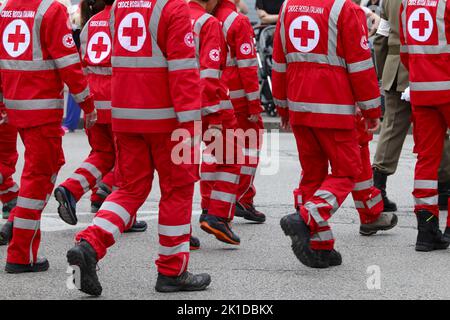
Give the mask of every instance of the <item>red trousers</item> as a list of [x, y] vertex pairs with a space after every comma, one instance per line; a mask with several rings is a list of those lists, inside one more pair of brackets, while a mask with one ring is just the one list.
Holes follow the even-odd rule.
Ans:
[[223, 128], [221, 137], [215, 138], [205, 136], [205, 132], [208, 127], [208, 123], [204, 120], [202, 125], [204, 133], [206, 148], [203, 153], [203, 161], [201, 167], [201, 177], [200, 188], [202, 200], [201, 203], [202, 209], [207, 209], [209, 214], [230, 220], [234, 219], [235, 205], [238, 191], [241, 168], [241, 164], [239, 164], [238, 159], [242, 158], [241, 149], [237, 147], [235, 136], [231, 134], [237, 126], [235, 118], [222, 124]]
[[[438, 171], [442, 156], [445, 136], [447, 131], [450, 126], [450, 105], [443, 105], [439, 106], [432, 106], [428, 107], [418, 106], [413, 106], [413, 124], [414, 126], [413, 133], [415, 144], [414, 150], [417, 154], [417, 161], [415, 169], [415, 177], [413, 194], [415, 202], [415, 212], [422, 210], [427, 210], [436, 216], [439, 216], [438, 199]], [[447, 225], [450, 225], [450, 217], [448, 217]]]
[[[114, 167], [115, 161], [115, 151], [114, 138], [111, 126], [111, 124], [95, 124], [92, 128], [86, 131], [90, 145], [92, 149], [89, 155], [77, 170], [67, 180], [62, 183], [62, 186], [68, 189], [73, 195], [77, 201], [86, 193], [90, 190], [93, 190], [93, 195], [91, 198], [92, 202], [99, 199], [96, 195], [98, 182], [102, 181], [103, 177], [108, 175]], [[111, 180], [111, 176], [107, 179]]]
[[13, 221], [13, 236], [8, 248], [7, 262], [19, 264], [29, 264], [36, 261], [41, 237], [40, 228], [40, 222], [41, 214], [47, 203], [53, 190], [59, 170], [64, 163], [64, 156], [62, 148], [62, 137], [64, 133], [61, 127], [60, 123], [52, 123], [30, 128], [20, 128], [18, 131], [25, 147], [25, 161], [20, 183], [20, 190], [17, 205], [12, 211]]
[[158, 173], [161, 192], [158, 226], [159, 238], [159, 258], [156, 262], [159, 272], [168, 276], [177, 276], [184, 272], [187, 268], [189, 260], [189, 245], [191, 230], [192, 203], [195, 183], [199, 178], [199, 169], [197, 164], [183, 164], [175, 165], [172, 159], [172, 150], [177, 143], [171, 140], [171, 133], [155, 133], [145, 134], [115, 133], [117, 146], [117, 167], [121, 175], [119, 189], [113, 192], [104, 202], [93, 220], [93, 225], [76, 235], [76, 240], [84, 239], [90, 243], [97, 253], [98, 259], [102, 259], [105, 255], [108, 248], [116, 242], [120, 234], [133, 223], [138, 209], [144, 204], [151, 190], [155, 169]]
[[18, 187], [11, 176], [15, 173], [15, 169], [18, 158], [17, 147], [17, 129], [11, 125], [8, 124], [0, 125], [0, 201], [3, 203], [9, 202], [18, 196]]
[[238, 141], [242, 142], [243, 146], [244, 162], [241, 168], [241, 174], [239, 183], [237, 203], [238, 202], [245, 207], [253, 206], [253, 200], [256, 194], [256, 190], [254, 185], [254, 181], [259, 161], [260, 152], [263, 141], [263, 134], [264, 126], [261, 116], [256, 123], [250, 122], [248, 119], [248, 115], [244, 113], [237, 113], [236, 116], [238, 124], [237, 137], [238, 135]]
[[[296, 204], [302, 217], [311, 229], [311, 248], [318, 250], [331, 250], [334, 246], [334, 238], [327, 221], [331, 218], [354, 188], [356, 179], [361, 174], [361, 162], [356, 130], [328, 129], [303, 126], [293, 126], [292, 129], [296, 139], [302, 171], [302, 175], [299, 187], [294, 193]], [[329, 164], [332, 168], [329, 174]]]

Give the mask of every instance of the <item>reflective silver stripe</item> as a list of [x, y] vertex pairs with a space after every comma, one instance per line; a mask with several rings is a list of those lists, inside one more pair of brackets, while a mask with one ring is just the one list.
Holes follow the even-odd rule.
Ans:
[[202, 79], [207, 78], [220, 79], [221, 77], [221, 71], [216, 69], [205, 69], [200, 71], [200, 78]]
[[233, 184], [237, 184], [239, 181], [239, 175], [234, 174], [226, 172], [202, 172], [201, 175], [201, 180], [206, 181], [219, 181], [228, 182]]
[[160, 235], [173, 237], [177, 237], [185, 235], [189, 235], [191, 232], [191, 224], [180, 225], [174, 226], [163, 225], [159, 224], [158, 227], [158, 234]]
[[229, 94], [231, 99], [235, 99], [247, 97], [246, 96], [245, 90], [233, 90], [235, 91], [230, 91]]
[[92, 18], [87, 21], [87, 22], [84, 26], [80, 34], [80, 42], [81, 58], [84, 59], [86, 55], [87, 47], [88, 43], [88, 30], [89, 22], [90, 22]]
[[[318, 210], [318, 205], [315, 204], [311, 202], [307, 202], [304, 206], [308, 211], [308, 212], [312, 217], [317, 224], [322, 227], [327, 226], [328, 224], [322, 217], [319, 213]], [[309, 221], [307, 221], [308, 226], [309, 225]]]
[[287, 65], [284, 63], [278, 63], [274, 61], [273, 62], [273, 71], [275, 71], [279, 73], [285, 73], [287, 69]]
[[227, 59], [226, 66], [229, 67], [233, 67], [237, 65], [236, 59], [234, 58], [232, 58], [228, 56]]
[[438, 32], [439, 45], [446, 45], [447, 43], [446, 28], [445, 19], [446, 11], [446, 7], [447, 1], [441, 0], [442, 1], [438, 1], [438, 3], [436, 15], [436, 24]]
[[109, 211], [115, 214], [119, 217], [120, 217], [124, 224], [124, 226], [126, 226], [130, 223], [131, 216], [127, 210], [120, 205], [116, 203], [110, 201], [106, 201], [101, 205], [100, 210], [104, 210]]
[[315, 234], [311, 237], [311, 241], [330, 241], [334, 239], [334, 238], [333, 234], [331, 230], [329, 230], [325, 231], [319, 232]]
[[80, 103], [85, 101], [90, 95], [90, 91], [89, 87], [86, 87], [83, 91], [77, 94], [72, 94], [72, 96], [77, 103]]
[[85, 73], [89, 74], [106, 75], [112, 75], [112, 68], [110, 67], [91, 66], [90, 66], [87, 66], [85, 69]]
[[40, 4], [36, 12], [34, 21], [33, 32], [33, 37], [32, 41], [33, 45], [33, 60], [36, 61], [43, 60], [43, 56], [41, 46], [41, 27], [43, 18], [49, 7], [53, 4], [53, 0], [43, 0]]
[[354, 73], [368, 70], [373, 68], [374, 67], [372, 58], [369, 58], [369, 59], [362, 61], [354, 63], [351, 63], [347, 64], [347, 68], [349, 73]]
[[202, 161], [208, 163], [216, 163], [217, 161], [217, 160], [213, 155], [204, 153], [202, 155]]
[[252, 67], [256, 67], [258, 66], [258, 62], [257, 59], [253, 58], [250, 59], [236, 60], [237, 62], [237, 66], [240, 68]]
[[22, 100], [16, 100], [4, 99], [4, 103], [9, 109], [18, 110], [31, 110], [64, 109], [64, 99], [44, 99]]
[[94, 101], [95, 108], [101, 110], [108, 110], [112, 108], [111, 105], [111, 101]]
[[450, 81], [436, 81], [434, 82], [410, 82], [410, 89], [413, 91], [433, 91], [450, 90]]
[[170, 72], [177, 71], [194, 69], [198, 69], [198, 64], [196, 59], [194, 58], [186, 58], [188, 59], [183, 59], [169, 60], [168, 63], [168, 68]]
[[19, 229], [28, 230], [32, 230], [34, 231], [39, 229], [40, 227], [40, 221], [38, 220], [33, 220], [16, 217], [14, 217], [14, 221], [13, 224], [14, 228]]
[[222, 110], [221, 105], [219, 104], [210, 106], [204, 107], [202, 107], [201, 112], [202, 116], [205, 116], [210, 114], [215, 113], [221, 110]]
[[287, 1], [284, 1], [280, 13], [280, 37], [283, 51], [286, 56], [287, 53], [286, 39], [285, 22], [285, 14], [287, 3]]
[[254, 157], [259, 157], [259, 152], [261, 152], [257, 149], [253, 149], [243, 148], [243, 153], [245, 156]]
[[206, 13], [203, 14], [203, 15], [198, 18], [193, 27], [195, 44], [196, 44], [196, 50], [197, 58], [199, 58], [200, 47], [200, 43], [199, 36], [204, 25], [208, 19], [212, 17], [210, 14]]
[[354, 105], [349, 105], [327, 104], [311, 103], [299, 102], [295, 102], [288, 100], [288, 106], [290, 110], [297, 112], [308, 112], [322, 114], [348, 115], [355, 115], [356, 110]]
[[167, 60], [163, 57], [131, 57], [113, 56], [111, 59], [112, 67], [123, 68], [167, 68], [168, 64]]
[[337, 56], [333, 56], [321, 54], [309, 53], [304, 53], [296, 52], [287, 54], [286, 59], [288, 63], [301, 62], [306, 62], [324, 64], [346, 68], [345, 60]]
[[363, 110], [368, 110], [380, 107], [381, 105], [381, 99], [382, 98], [378, 97], [377, 98], [369, 100], [363, 101], [358, 101], [357, 103], [359, 107]]
[[360, 201], [356, 201], [355, 199], [354, 204], [355, 202], [355, 208], [358, 209], [365, 209], [365, 207], [364, 202]]
[[56, 64], [55, 66], [54, 60], [47, 60], [31, 61], [9, 60], [0, 60], [0, 67], [5, 70], [26, 71], [34, 71], [51, 70], [56, 69]]
[[417, 205], [438, 205], [438, 195], [435, 196], [422, 198], [420, 198], [414, 197], [415, 203]]
[[232, 12], [225, 20], [223, 24], [223, 32], [226, 38], [228, 34], [228, 32], [236, 18], [238, 17], [238, 13], [234, 12]]
[[201, 119], [201, 110], [190, 110], [192, 111], [188, 111], [176, 112], [176, 116], [179, 122], [181, 123], [193, 121], [200, 121]]
[[279, 107], [283, 108], [287, 108], [288, 104], [287, 100], [281, 100], [274, 98], [273, 97], [274, 104]]
[[0, 172], [0, 184], [4, 183], [3, 182], [3, 178], [4, 179], [2, 174]]
[[303, 203], [303, 199], [302, 195], [298, 195], [297, 198], [297, 203], [298, 205], [302, 205]]
[[[1, 191], [0, 190], [0, 195], [3, 195], [11, 192], [15, 192], [19, 191], [19, 188], [17, 184], [14, 184], [13, 186], [5, 190]], [[2, 183], [1, 181], [0, 184]]]
[[254, 176], [256, 174], [257, 170], [256, 168], [247, 166], [242, 166], [241, 169], [241, 175], [247, 175]]
[[414, 183], [414, 189], [437, 189], [438, 187], [438, 181], [436, 180], [415, 180]]
[[39, 200], [28, 198], [23, 197], [19, 196], [17, 200], [17, 206], [21, 208], [29, 209], [34, 210], [42, 210], [45, 208], [46, 202], [43, 200]]
[[246, 98], [247, 96], [248, 101], [252, 101], [260, 99], [260, 92], [258, 91], [254, 91], [256, 92], [246, 93]]
[[382, 201], [382, 197], [381, 194], [380, 194], [375, 197], [367, 201], [367, 205], [369, 209], [371, 209], [376, 205]]
[[189, 253], [190, 251], [190, 244], [188, 240], [187, 242], [183, 242], [176, 246], [169, 247], [160, 245], [159, 250], [159, 254], [162, 255], [166, 256], [175, 255], [181, 253]]
[[87, 170], [92, 176], [98, 180], [101, 180], [102, 176], [102, 174], [100, 170], [90, 163], [86, 162], [83, 162], [80, 167], [81, 168]]
[[168, 1], [169, 0], [159, 0], [155, 2], [153, 2], [154, 6], [154, 8], [151, 15], [149, 23], [149, 30], [152, 36], [151, 38], [152, 44], [152, 53], [153, 57], [159, 57], [163, 59], [165, 59], [165, 58], [161, 50], [158, 45], [158, 32], [160, 19], [162, 15], [163, 8], [167, 5]]
[[91, 188], [89, 181], [87, 180], [85, 176], [82, 175], [77, 173], [73, 173], [70, 177], [70, 179], [72, 179], [78, 181], [84, 192], [84, 193], [88, 192]]
[[96, 216], [93, 220], [93, 225], [94, 225], [111, 234], [113, 235], [114, 241], [118, 241], [117, 240], [121, 233], [119, 228], [114, 224], [107, 220], [103, 218], [97, 217]]
[[337, 56], [337, 48], [338, 30], [337, 26], [340, 14], [345, 3], [345, 0], [335, 0], [330, 12], [328, 24], [328, 56]]
[[370, 189], [373, 185], [373, 179], [370, 179], [368, 180], [356, 183], [355, 186], [353, 190], [356, 191], [360, 191]]
[[227, 100], [222, 100], [220, 101], [221, 109], [224, 110], [231, 110], [233, 109], [233, 105], [232, 105], [231, 101]]
[[443, 45], [430, 46], [418, 45], [407, 45], [401, 46], [401, 52], [405, 53], [416, 54], [435, 54], [450, 53], [450, 45], [445, 44]]
[[314, 197], [318, 197], [322, 199], [328, 203], [329, 205], [333, 207], [333, 209], [338, 209], [339, 207], [338, 201], [337, 200], [335, 196], [329, 191], [325, 190], [321, 190], [319, 189], [314, 193]]
[[70, 55], [53, 60], [57, 68], [61, 69], [72, 65], [78, 63], [80, 63], [80, 59], [78, 53], [76, 53]]
[[155, 120], [174, 119], [177, 117], [173, 108], [150, 109], [120, 108], [112, 107], [112, 117], [118, 119], [141, 120]]
[[213, 200], [217, 200], [229, 203], [235, 203], [236, 201], [236, 196], [237, 195], [228, 193], [215, 190], [214, 189], [211, 193], [210, 199]]

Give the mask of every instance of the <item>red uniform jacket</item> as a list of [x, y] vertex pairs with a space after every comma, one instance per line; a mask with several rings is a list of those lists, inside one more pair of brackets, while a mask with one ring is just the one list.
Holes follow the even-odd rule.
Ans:
[[201, 120], [200, 106], [201, 102], [199, 73], [195, 50], [195, 44], [188, 5], [182, 0], [131, 1], [119, 0], [113, 5], [112, 20], [113, 47], [112, 60], [113, 73], [112, 80], [112, 123], [114, 131], [143, 133], [150, 132], [170, 132], [180, 126], [191, 129], [195, 120]]
[[228, 95], [228, 88], [222, 78], [223, 71], [226, 67], [227, 51], [227, 47], [219, 21], [214, 17], [208, 14], [203, 7], [194, 2], [190, 2], [189, 5], [193, 24], [194, 34], [197, 50], [197, 57], [199, 62], [202, 94], [202, 115], [205, 121], [209, 124], [222, 124], [222, 120], [227, 120], [234, 117], [233, 108]]
[[0, 15], [0, 38], [2, 42], [0, 49], [0, 64], [4, 101], [7, 108], [10, 123], [19, 128], [31, 127], [62, 120], [64, 105], [63, 88], [65, 82], [74, 98], [86, 113], [92, 112], [94, 108], [87, 81], [83, 74], [79, 56], [72, 35], [72, 31], [69, 25], [66, 7], [55, 1], [49, 0], [7, 0], [3, 5]]
[[289, 110], [291, 124], [328, 128], [350, 129], [355, 127], [355, 102], [360, 107], [365, 118], [380, 118], [380, 93], [371, 55], [367, 40], [367, 29], [359, 18], [358, 10], [350, 0], [286, 0], [281, 11], [274, 38], [273, 93], [276, 104], [281, 115]]
[[441, 0], [419, 2], [402, 1], [400, 12], [400, 25], [401, 55], [402, 62], [409, 71], [411, 104], [425, 106], [446, 104], [450, 103], [450, 68], [449, 64], [450, 58], [450, 2]]
[[250, 23], [247, 17], [236, 12], [236, 5], [228, 0], [222, 0], [217, 9], [215, 15], [222, 25], [224, 35], [229, 48], [227, 63], [227, 67], [224, 72], [223, 77], [229, 87], [231, 100], [237, 113], [258, 114], [262, 112], [260, 100], [258, 73], [258, 63], [256, 57], [256, 50], [254, 44], [254, 32]]
[[104, 124], [111, 123], [111, 77], [112, 73], [111, 58], [112, 43], [109, 23], [110, 17], [111, 6], [107, 6], [104, 10], [94, 16], [87, 22], [80, 35], [81, 45], [81, 54], [84, 70], [87, 75], [90, 88], [94, 99], [94, 103], [98, 114], [97, 123]]

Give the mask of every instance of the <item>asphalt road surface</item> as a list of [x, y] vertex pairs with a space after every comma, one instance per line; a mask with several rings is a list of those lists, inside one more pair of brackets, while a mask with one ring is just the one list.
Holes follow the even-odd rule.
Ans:
[[[293, 211], [293, 201], [292, 190], [297, 186], [299, 178], [299, 167], [294, 139], [291, 134], [284, 133], [279, 135], [279, 171], [277, 167], [276, 140], [266, 140], [270, 155], [263, 156], [261, 171], [256, 180], [257, 193], [256, 202], [259, 209], [267, 214], [267, 223], [260, 225], [248, 223], [238, 218], [234, 224], [235, 231], [240, 235], [242, 242], [239, 247], [222, 244], [198, 228], [199, 194], [197, 187], [195, 198], [193, 222], [194, 232], [201, 239], [202, 249], [191, 254], [190, 270], [194, 272], [209, 272], [213, 280], [210, 288], [206, 292], [161, 294], [155, 292], [156, 269], [154, 263], [157, 253], [157, 201], [160, 196], [156, 180], [148, 202], [142, 207], [139, 217], [149, 223], [149, 230], [143, 234], [124, 235], [99, 264], [99, 276], [104, 289], [102, 298], [111, 299], [398, 299], [450, 298], [450, 251], [427, 253], [415, 253], [414, 248], [416, 234], [412, 203], [413, 172], [415, 157], [412, 153], [412, 138], [408, 135], [397, 174], [390, 179], [388, 192], [399, 206], [399, 226], [393, 230], [371, 237], [363, 237], [358, 234], [359, 221], [352, 200], [348, 199], [332, 219], [331, 223], [336, 239], [336, 247], [343, 255], [343, 266], [322, 270], [309, 269], [298, 262], [290, 248], [290, 240], [283, 235], [278, 223], [282, 216]], [[68, 277], [65, 253], [72, 245], [75, 232], [90, 224], [91, 219], [89, 197], [85, 196], [79, 203], [80, 223], [75, 227], [71, 227], [60, 221], [56, 211], [56, 202], [53, 198], [44, 212], [42, 225], [43, 237], [40, 253], [49, 259], [51, 266], [49, 272], [37, 274], [9, 275], [0, 268], [0, 299], [86, 299], [85, 295], [78, 291], [68, 289], [66, 283]], [[59, 175], [58, 182], [68, 177], [86, 156], [89, 150], [86, 137], [82, 131], [64, 136], [66, 163]], [[6, 247], [0, 247], [0, 261], [4, 264], [6, 257]], [[18, 166], [19, 174], [23, 165], [22, 153]], [[371, 146], [372, 152], [376, 144], [376, 136]], [[442, 212], [441, 222], [445, 221], [446, 213]], [[19, 142], [19, 150], [24, 151]]]

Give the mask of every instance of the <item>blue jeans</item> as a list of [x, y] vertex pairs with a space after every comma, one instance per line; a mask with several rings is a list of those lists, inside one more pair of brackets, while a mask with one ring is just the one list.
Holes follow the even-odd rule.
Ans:
[[76, 103], [71, 94], [68, 95], [66, 119], [64, 121], [63, 126], [67, 127], [70, 130], [74, 130], [78, 128], [78, 126], [80, 118], [81, 110], [78, 104]]

